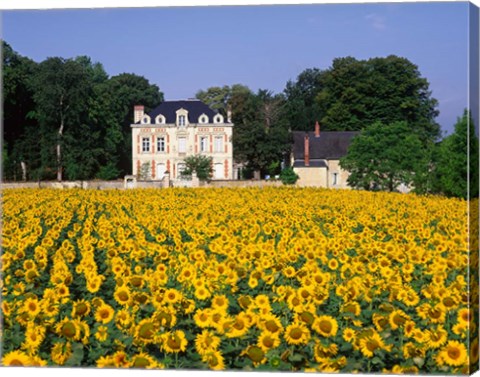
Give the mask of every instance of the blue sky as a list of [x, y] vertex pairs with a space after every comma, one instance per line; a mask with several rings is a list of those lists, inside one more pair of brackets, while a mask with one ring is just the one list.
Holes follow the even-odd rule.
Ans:
[[439, 100], [440, 116], [436, 119], [447, 132], [451, 131], [456, 120], [467, 106], [468, 20], [469, 5], [465, 2], [440, 3], [333, 4], [206, 7], [173, 7], [122, 9], [36, 10], [3, 10], [2, 37], [18, 52], [39, 62], [50, 56], [73, 57], [86, 54], [103, 65], [110, 76], [125, 72], [141, 75], [159, 86], [167, 100], [194, 97], [198, 90], [210, 87], [239, 83], [249, 86], [252, 90], [269, 89], [276, 93], [283, 91], [288, 80], [293, 80], [306, 68], [328, 69], [335, 57], [353, 56], [358, 59], [387, 56], [393, 54], [407, 58], [419, 67], [422, 76], [428, 79], [433, 97]]

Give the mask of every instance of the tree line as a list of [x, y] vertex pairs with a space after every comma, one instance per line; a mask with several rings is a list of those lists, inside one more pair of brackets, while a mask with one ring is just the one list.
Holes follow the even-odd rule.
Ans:
[[[289, 80], [281, 94], [265, 89], [254, 91], [242, 84], [206, 88], [198, 91], [195, 96], [226, 117], [230, 114], [235, 127], [233, 132], [234, 160], [243, 165], [243, 178], [250, 178], [255, 171], [262, 175], [277, 175], [288, 162], [291, 148], [291, 131], [311, 131], [316, 121], [320, 122], [322, 131], [361, 131], [360, 136], [356, 138], [347, 157], [342, 160], [342, 166], [351, 171], [350, 184], [355, 188], [394, 190], [402, 183], [413, 186], [419, 193], [441, 193], [451, 196], [463, 196], [464, 189], [458, 189], [458, 183], [469, 174], [463, 164], [467, 149], [474, 150], [477, 140], [467, 113], [460, 118], [454, 134], [442, 140], [440, 126], [435, 120], [438, 115], [438, 102], [432, 96], [427, 79], [421, 76], [417, 66], [407, 59], [393, 56], [360, 60], [350, 57], [334, 59], [330, 67], [323, 70], [316, 68], [305, 69], [295, 80]], [[7, 43], [3, 42], [4, 128], [3, 175], [7, 180], [82, 179], [115, 179], [131, 172], [131, 125], [134, 104], [143, 104], [147, 112], [162, 102], [164, 97], [159, 88], [143, 77], [128, 72], [109, 78], [102, 65], [86, 56], [69, 59], [54, 57], [37, 63], [16, 53]], [[467, 134], [472, 145], [466, 145]], [[459, 175], [447, 179], [452, 172]]]

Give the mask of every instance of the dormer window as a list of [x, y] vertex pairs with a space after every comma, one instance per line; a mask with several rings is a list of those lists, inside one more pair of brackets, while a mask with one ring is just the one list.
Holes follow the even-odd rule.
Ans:
[[209, 121], [207, 116], [203, 114], [202, 114], [199, 119], [199, 123], [204, 124], [208, 123]]
[[147, 115], [146, 115], [142, 118], [141, 123], [144, 124], [149, 124], [150, 122], [150, 117]]
[[215, 115], [214, 119], [214, 123], [223, 123], [223, 116], [219, 114], [218, 114], [216, 115]]
[[185, 126], [186, 124], [186, 116], [184, 115], [179, 115], [178, 120], [178, 125], [181, 126]]
[[162, 115], [158, 115], [156, 118], [156, 124], [165, 124], [166, 121], [164, 116]]

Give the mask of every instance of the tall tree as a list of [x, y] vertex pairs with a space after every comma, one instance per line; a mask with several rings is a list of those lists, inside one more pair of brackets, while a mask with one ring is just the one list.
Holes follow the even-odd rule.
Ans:
[[445, 138], [440, 145], [438, 158], [437, 169], [439, 180], [440, 191], [446, 195], [452, 197], [469, 198], [478, 197], [479, 173], [479, 142], [475, 132], [474, 121], [466, 109], [463, 116], [458, 119], [455, 125], [454, 133]]
[[160, 104], [163, 100], [163, 94], [159, 89], [157, 85], [151, 84], [144, 77], [128, 73], [124, 73], [119, 75], [111, 77], [106, 83], [102, 84], [98, 91], [98, 96], [101, 109], [104, 109], [102, 116], [105, 129], [105, 143], [106, 155], [101, 164], [101, 171], [109, 177], [113, 171], [116, 175], [131, 173], [131, 158], [132, 154], [131, 147], [131, 131], [130, 126], [133, 122], [133, 109], [135, 105], [144, 105], [147, 112]]
[[12, 48], [8, 43], [2, 41], [2, 68], [3, 90], [3, 127], [4, 153], [7, 158], [3, 160], [3, 170], [4, 176], [8, 179], [18, 178], [23, 177], [27, 178], [27, 169], [35, 168], [39, 157], [35, 147], [26, 145], [20, 141], [36, 133], [38, 125], [32, 115], [34, 110], [33, 91], [30, 84], [30, 80], [37, 68], [37, 64], [31, 60], [18, 54]]
[[348, 179], [349, 186], [369, 190], [381, 190], [394, 191], [402, 184], [411, 185], [414, 181], [416, 175], [424, 166], [418, 163], [425, 161], [425, 152], [420, 139], [418, 135], [412, 132], [410, 126], [405, 122], [397, 122], [387, 125], [378, 122], [363, 130], [353, 139], [346, 156], [340, 159], [340, 166], [351, 174]]
[[421, 76], [417, 66], [406, 59], [392, 55], [385, 58], [374, 58], [367, 60], [358, 60], [352, 57], [335, 58], [331, 67], [322, 71], [318, 69], [307, 69], [300, 74], [295, 82], [289, 81], [284, 92], [287, 100], [287, 116], [292, 130], [310, 130], [316, 119], [320, 121], [324, 130], [344, 130], [359, 131], [376, 122], [387, 124], [399, 121], [406, 121], [426, 144], [440, 138], [440, 127], [435, 121], [438, 103], [431, 95], [428, 81]]
[[[54, 140], [56, 160], [56, 177], [59, 182], [63, 179], [64, 163], [63, 153], [64, 135], [68, 128], [77, 126], [82, 120], [83, 113], [88, 109], [88, 100], [91, 95], [92, 86], [87, 73], [83, 66], [73, 60], [55, 57], [47, 59], [39, 64], [38, 71], [34, 79], [34, 98], [36, 105], [36, 116], [40, 123], [45, 136], [47, 145]], [[48, 162], [43, 160], [45, 166]]]
[[305, 70], [297, 76], [296, 81], [288, 80], [284, 93], [286, 99], [285, 108], [285, 115], [289, 122], [290, 128], [293, 130], [310, 131], [313, 124], [318, 120], [321, 113], [319, 105], [316, 99], [323, 86], [323, 78], [325, 73], [317, 68], [311, 68]]

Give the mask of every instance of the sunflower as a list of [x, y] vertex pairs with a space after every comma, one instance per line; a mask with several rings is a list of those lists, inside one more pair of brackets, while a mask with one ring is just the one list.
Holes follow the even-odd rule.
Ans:
[[284, 337], [288, 344], [294, 345], [303, 344], [307, 344], [310, 338], [310, 332], [304, 324], [300, 322], [294, 322], [285, 329]]
[[356, 339], [356, 332], [354, 329], [350, 328], [345, 328], [343, 332], [342, 336], [344, 340], [351, 343], [355, 341]]
[[473, 365], [478, 363], [479, 357], [479, 338], [477, 337], [475, 337], [471, 343], [470, 346], [470, 364]]
[[95, 312], [95, 320], [103, 324], [108, 324], [113, 318], [115, 313], [113, 309], [110, 305], [104, 303], [97, 307], [97, 308]]
[[200, 355], [204, 355], [210, 352], [217, 350], [220, 344], [220, 337], [216, 336], [214, 332], [207, 330], [203, 330], [202, 333], [198, 334], [195, 339], [195, 349]]
[[252, 361], [255, 366], [262, 364], [266, 361], [265, 353], [260, 347], [253, 345], [249, 346], [248, 347], [248, 348], [241, 353], [241, 355], [245, 355]]
[[53, 362], [59, 365], [63, 365], [68, 358], [72, 355], [72, 351], [70, 342], [66, 342], [68, 343], [54, 343], [54, 344], [51, 350], [51, 358]]
[[118, 368], [127, 368], [130, 366], [130, 362], [128, 359], [128, 355], [123, 351], [118, 351], [110, 357], [112, 358], [115, 367]]
[[97, 364], [97, 368], [111, 368], [115, 367], [115, 361], [114, 361], [112, 356], [103, 356], [99, 358], [96, 363]]
[[335, 336], [338, 330], [338, 326], [337, 322], [333, 317], [324, 315], [317, 318], [315, 320], [312, 325], [312, 329], [316, 331], [319, 334], [325, 337], [330, 337]]
[[341, 311], [344, 313], [350, 313], [355, 316], [359, 316], [361, 313], [361, 308], [358, 302], [354, 301], [352, 301], [347, 303], [342, 306]]
[[117, 326], [121, 329], [122, 328], [128, 328], [132, 322], [133, 318], [129, 311], [125, 309], [118, 310], [115, 316], [115, 322]]
[[[140, 352], [139, 354], [133, 356], [129, 366], [132, 368], [143, 368], [150, 369], [157, 368], [157, 363], [155, 359], [151, 356], [144, 352]], [[113, 360], [114, 362], [115, 364], [115, 360]]]
[[25, 332], [25, 339], [23, 345], [22, 343], [22, 348], [28, 350], [30, 354], [34, 353], [38, 348], [45, 338], [46, 328], [41, 326], [36, 326], [32, 324], [29, 324]]
[[408, 315], [400, 309], [396, 309], [390, 313], [388, 318], [390, 326], [393, 330], [395, 330], [399, 328], [404, 326], [406, 322], [410, 319]]
[[360, 350], [363, 355], [370, 358], [374, 356], [374, 352], [377, 350], [387, 349], [386, 345], [380, 335], [376, 332], [372, 332], [371, 334], [360, 339], [359, 340], [359, 344]]
[[296, 275], [296, 271], [294, 267], [290, 266], [286, 266], [282, 271], [283, 275], [287, 278], [292, 278]]
[[453, 366], [461, 366], [466, 364], [468, 360], [468, 355], [467, 350], [464, 344], [454, 340], [450, 340], [447, 344], [439, 353], [439, 357], [448, 365]]
[[226, 295], [224, 295], [216, 294], [212, 299], [212, 308], [218, 309], [226, 311], [228, 309], [229, 305], [229, 301]]
[[164, 299], [165, 303], [170, 304], [174, 304], [182, 300], [182, 293], [177, 290], [173, 288], [169, 288], [171, 289], [167, 289], [164, 295]]
[[448, 336], [448, 334], [446, 330], [440, 327], [435, 328], [437, 329], [431, 329], [426, 331], [426, 343], [429, 348], [433, 349], [438, 348], [446, 343]]
[[331, 344], [327, 346], [319, 342], [315, 345], [314, 350], [314, 356], [316, 361], [320, 363], [323, 362], [327, 361], [332, 357], [336, 356], [338, 352], [338, 346], [335, 344]]
[[80, 328], [78, 325], [78, 321], [76, 320], [72, 320], [67, 317], [64, 317], [64, 319], [58, 323], [55, 327], [57, 334], [69, 340], [79, 340], [80, 338]]
[[196, 299], [199, 300], [204, 300], [208, 299], [211, 295], [210, 291], [203, 285], [199, 287], [194, 288], [196, 289], [195, 290], [194, 294]]
[[280, 340], [279, 336], [269, 332], [265, 331], [259, 335], [257, 343], [257, 346], [261, 348], [265, 353], [272, 349], [277, 347], [279, 346], [281, 341]]
[[241, 312], [235, 316], [232, 323], [230, 328], [228, 330], [225, 335], [229, 338], [235, 338], [244, 336], [248, 331], [251, 325], [251, 320], [249, 316], [244, 312]]
[[270, 314], [262, 318], [258, 325], [260, 329], [267, 331], [274, 334], [279, 334], [283, 331], [283, 327], [279, 318], [274, 315]]
[[2, 366], [31, 366], [32, 364], [31, 359], [26, 353], [16, 350], [18, 351], [13, 351], [7, 354], [2, 357]]
[[41, 306], [37, 298], [34, 298], [30, 297], [25, 300], [21, 309], [19, 310], [23, 313], [26, 313], [32, 318], [36, 317], [40, 312], [41, 310]]
[[457, 321], [460, 323], [469, 324], [471, 318], [473, 318], [472, 312], [473, 311], [467, 308], [463, 308], [459, 310], [457, 316]]
[[103, 342], [107, 340], [108, 336], [108, 327], [104, 326], [99, 326], [94, 336], [98, 341]]
[[174, 353], [185, 352], [188, 342], [183, 331], [181, 330], [176, 331], [167, 333], [162, 336], [163, 343], [162, 346], [163, 350], [168, 353]]
[[287, 304], [289, 309], [295, 312], [300, 312], [304, 310], [302, 298], [296, 293], [294, 293], [289, 296], [287, 300]]
[[201, 328], [205, 328], [210, 326], [212, 325], [211, 320], [211, 311], [213, 311], [209, 308], [205, 308], [207, 309], [197, 309], [193, 318], [195, 322], [196, 325]]
[[223, 356], [220, 351], [210, 351], [203, 355], [202, 356], [202, 360], [203, 362], [208, 364], [208, 367], [212, 370], [223, 370], [225, 369], [224, 360]]
[[123, 306], [128, 306], [132, 301], [132, 296], [130, 291], [128, 287], [126, 286], [117, 286], [114, 293], [114, 298], [117, 303]]
[[72, 316], [73, 317], [79, 317], [86, 316], [90, 313], [91, 307], [90, 303], [88, 301], [84, 300], [78, 300], [73, 303]]
[[153, 320], [149, 318], [145, 318], [139, 322], [135, 328], [135, 332], [134, 339], [144, 344], [149, 344], [155, 342], [155, 337], [157, 333], [157, 328]]

